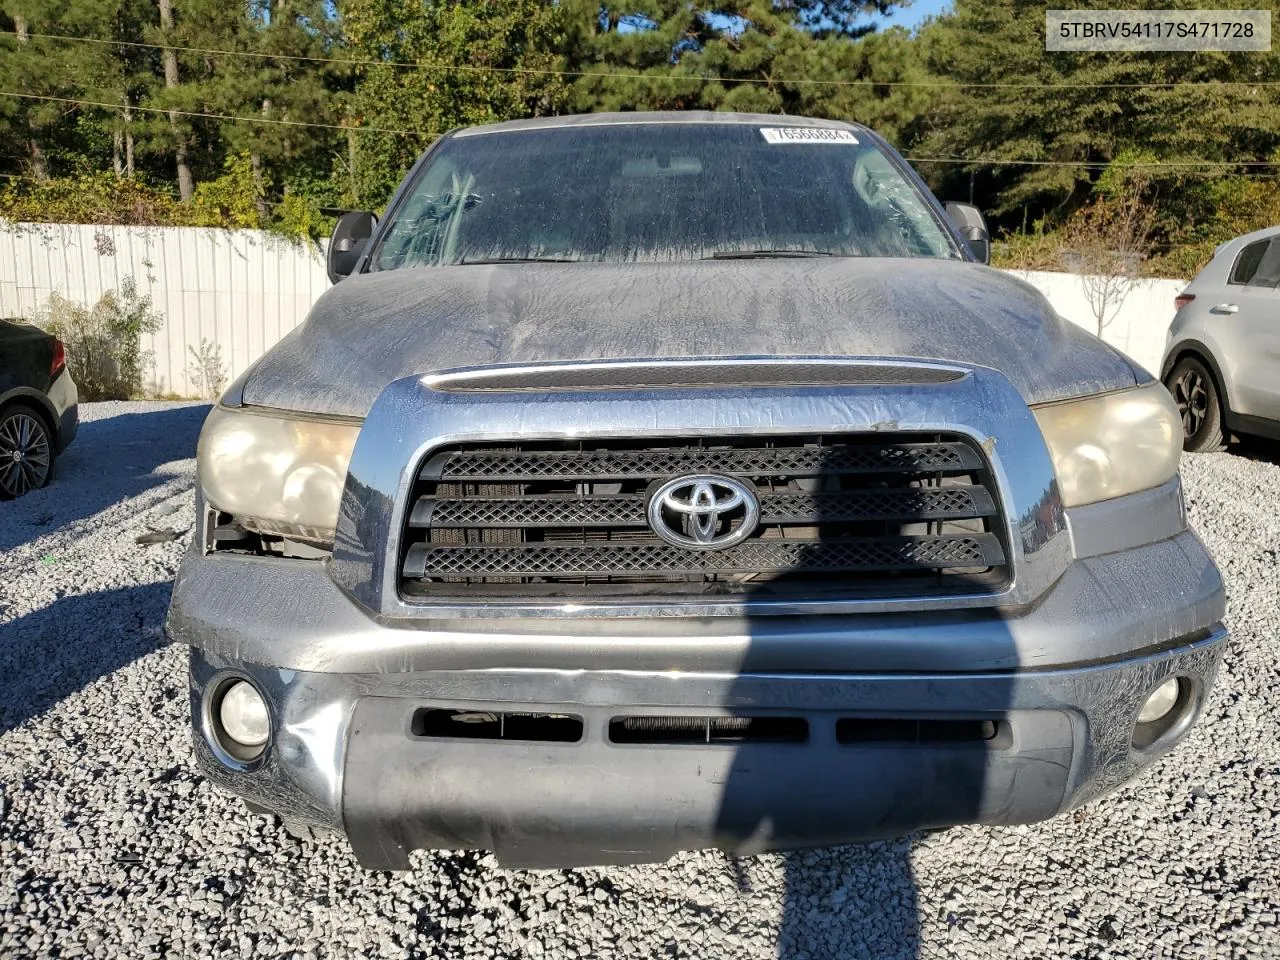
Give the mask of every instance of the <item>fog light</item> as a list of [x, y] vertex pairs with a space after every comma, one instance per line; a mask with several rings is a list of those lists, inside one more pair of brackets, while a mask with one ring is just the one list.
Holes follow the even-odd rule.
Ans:
[[224, 691], [219, 704], [219, 721], [226, 735], [238, 744], [247, 747], [259, 747], [266, 743], [269, 734], [270, 720], [266, 704], [260, 693], [249, 682], [238, 680], [230, 684]]
[[1147, 698], [1137, 718], [1138, 723], [1152, 723], [1165, 717], [1173, 710], [1179, 699], [1180, 685], [1178, 677], [1170, 677], [1158, 686]]

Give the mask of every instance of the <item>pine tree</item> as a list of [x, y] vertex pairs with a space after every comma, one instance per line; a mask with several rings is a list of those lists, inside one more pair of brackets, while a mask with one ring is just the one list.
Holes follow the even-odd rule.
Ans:
[[[161, 42], [169, 46], [162, 51], [165, 90], [171, 94], [175, 92], [180, 84], [177, 52], [172, 47], [177, 41], [171, 0], [157, 0]], [[173, 136], [173, 149], [175, 158], [177, 181], [181, 199], [187, 201], [192, 198], [194, 190], [193, 178], [187, 155], [188, 146], [187, 137], [179, 125], [177, 109], [170, 109], [168, 113], [169, 126]]]
[[[953, 14], [936, 19], [921, 32], [920, 40], [932, 73], [957, 84], [912, 126], [920, 151], [931, 155], [1108, 164], [1112, 162], [1270, 160], [1280, 148], [1280, 88], [1248, 85], [1239, 81], [1280, 81], [1280, 53], [1047, 53], [1044, 48], [1044, 5], [1026, 0], [956, 0]], [[1089, 198], [1100, 171], [1070, 166], [979, 166], [971, 168], [978, 175], [979, 199], [1012, 223], [1021, 220], [1024, 208], [1035, 216], [1078, 208]], [[1165, 206], [1166, 232], [1172, 219], [1212, 217], [1206, 188], [1220, 180], [1211, 169], [1153, 168], [1143, 171], [1149, 194]], [[970, 168], [949, 165], [934, 172], [933, 182], [945, 189], [968, 179]], [[1189, 194], [1200, 194], [1204, 202], [1183, 205]], [[1090, 6], [1074, 0], [1055, 5], [1064, 8]], [[1159, 86], [1189, 80], [1199, 86]], [[1012, 86], [968, 86], [964, 84], [1008, 84]]]
[[12, 34], [0, 36], [0, 88], [29, 97], [5, 97], [0, 104], [0, 123], [8, 161], [37, 180], [83, 167], [86, 151], [91, 152], [102, 139], [111, 137], [110, 111], [82, 106], [76, 101], [118, 103], [122, 88], [122, 66], [113, 47], [96, 44], [73, 44], [47, 38], [51, 35], [70, 35], [114, 40], [117, 29], [130, 18], [138, 0], [8, 0], [0, 6], [0, 28]]
[[354, 129], [383, 128], [401, 132], [354, 132], [350, 141], [354, 189], [363, 205], [375, 208], [384, 202], [418, 154], [438, 135], [457, 126], [553, 113], [567, 105], [567, 80], [553, 72], [565, 66], [556, 48], [562, 28], [563, 9], [542, 0], [488, 0], [482, 3], [424, 3], [419, 0], [346, 0], [339, 7], [347, 54], [355, 59], [413, 63], [427, 69], [402, 69], [394, 66], [362, 65], [354, 70], [355, 90], [345, 122]]
[[[52, 130], [59, 120], [58, 110], [38, 101], [6, 97], [0, 104], [0, 120], [7, 159], [36, 179], [43, 180], [48, 176], [47, 151]], [[32, 39], [31, 4], [10, 4], [0, 19], [0, 26], [15, 35], [0, 37], [0, 82], [6, 90], [22, 93], [38, 94], [47, 89], [41, 70], [41, 50], [44, 44]]]
[[750, 0], [734, 5], [730, 14], [723, 5], [671, 0], [647, 0], [624, 5], [586, 0], [565, 0], [569, 61], [594, 74], [575, 81], [575, 108], [582, 110], [679, 109], [716, 109], [807, 114], [901, 126], [912, 108], [908, 97], [896, 96], [887, 104], [884, 90], [865, 85], [795, 83], [796, 78], [842, 81], [897, 80], [923, 73], [904, 30], [891, 31], [883, 36], [867, 36], [873, 29], [868, 13], [885, 11], [894, 4], [880, 0], [843, 0], [839, 2]]
[[334, 149], [334, 131], [296, 124], [334, 124], [341, 113], [329, 81], [334, 69], [322, 61], [335, 56], [334, 25], [322, 0], [254, 0], [246, 6], [226, 6], [201, 0], [200, 13], [191, 19], [190, 32], [194, 46], [231, 53], [203, 55], [195, 75], [201, 97], [209, 112], [252, 119], [219, 124], [220, 150], [227, 156], [248, 156], [260, 219], [268, 218], [267, 196], [276, 181], [286, 182], [290, 172], [317, 161], [317, 155]]

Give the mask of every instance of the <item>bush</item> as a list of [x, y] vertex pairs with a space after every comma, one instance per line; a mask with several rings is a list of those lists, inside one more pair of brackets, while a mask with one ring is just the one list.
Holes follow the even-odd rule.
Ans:
[[[322, 212], [317, 199], [286, 190], [282, 202], [267, 204], [263, 190], [270, 185], [256, 181], [248, 154], [229, 156], [219, 177], [197, 183], [191, 202], [180, 202], [168, 187], [152, 185], [136, 177], [118, 177], [106, 170], [38, 181], [14, 180], [0, 187], [0, 220], [17, 222], [260, 229], [294, 240], [319, 240], [329, 235], [334, 219]], [[263, 210], [275, 211], [264, 219]]]
[[133, 178], [118, 178], [106, 171], [37, 181], [12, 180], [0, 192], [0, 219], [16, 222], [141, 225], [188, 225], [187, 213], [170, 192]]
[[106, 292], [93, 307], [82, 306], [55, 294], [36, 322], [66, 345], [68, 368], [79, 389], [80, 398], [87, 401], [129, 399], [141, 394], [144, 368], [151, 358], [141, 345], [141, 335], [159, 330], [163, 317], [153, 311], [150, 297], [140, 295], [132, 278], [125, 278], [119, 292]]
[[993, 241], [991, 265], [998, 268], [1024, 271], [1062, 271], [1062, 239], [1057, 233], [1045, 232], [1043, 223], [1037, 223], [1030, 232], [1012, 233]]
[[257, 229], [266, 227], [259, 212], [259, 203], [263, 198], [260, 184], [255, 183], [249, 156], [241, 154], [228, 157], [223, 166], [223, 174], [217, 178], [197, 184], [191, 205], [186, 211], [191, 225], [215, 227]]
[[188, 383], [202, 399], [216, 400], [222, 392], [226, 379], [220, 346], [202, 338], [199, 349], [193, 346], [187, 346], [190, 359], [187, 370]]

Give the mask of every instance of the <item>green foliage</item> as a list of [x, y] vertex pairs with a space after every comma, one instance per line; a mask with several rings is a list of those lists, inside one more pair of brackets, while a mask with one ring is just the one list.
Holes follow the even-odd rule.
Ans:
[[[935, 19], [921, 31], [919, 42], [931, 72], [955, 82], [909, 127], [914, 151], [927, 155], [1043, 161], [1045, 166], [984, 164], [929, 168], [931, 184], [945, 194], [966, 195], [971, 170], [975, 174], [977, 199], [1006, 228], [1024, 220], [1024, 212], [1061, 221], [1072, 211], [1086, 204], [1097, 183], [1105, 191], [1125, 163], [1267, 160], [1280, 145], [1280, 88], [1236, 81], [1280, 81], [1280, 57], [1250, 53], [1049, 53], [1044, 50], [1044, 4], [1021, 0], [955, 0], [953, 14]], [[1149, 199], [1159, 204], [1156, 241], [1179, 244], [1217, 216], [1208, 196], [1186, 196], [1187, 188], [1240, 172], [1227, 168], [1150, 167], [1142, 171]], [[1054, 8], [1089, 8], [1095, 4], [1065, 0]], [[1188, 6], [1162, 1], [1148, 7]]]
[[991, 265], [1000, 268], [1027, 271], [1056, 271], [1062, 269], [1062, 255], [1063, 239], [1055, 232], [1046, 232], [1044, 221], [1038, 221], [1029, 231], [1009, 233], [993, 241]]
[[[428, 69], [409, 70], [394, 66], [362, 65], [354, 69], [355, 88], [342, 123], [366, 132], [339, 133], [348, 168], [347, 185], [351, 206], [380, 208], [416, 157], [439, 135], [459, 126], [556, 113], [567, 107], [567, 82], [552, 72], [566, 67], [559, 50], [564, 14], [561, 5], [535, 0], [491, 0], [481, 3], [423, 3], [418, 0], [346, 0], [341, 9], [347, 57], [418, 64]], [[409, 133], [384, 133], [379, 130], [403, 130]], [[429, 69], [457, 65], [463, 69]]]
[[66, 347], [68, 365], [79, 390], [80, 399], [87, 401], [129, 399], [142, 393], [144, 367], [150, 358], [141, 345], [142, 334], [157, 332], [164, 318], [153, 310], [150, 297], [140, 295], [132, 278], [125, 278], [119, 292], [107, 292], [93, 307], [85, 307], [57, 295], [51, 297], [46, 308], [35, 322], [62, 341]]
[[916, 88], [796, 83], [795, 79], [894, 81], [926, 79], [919, 56], [913, 54], [910, 36], [902, 29], [858, 39], [869, 31], [861, 16], [889, 5], [869, 0], [847, 0], [837, 3], [779, 3], [757, 0], [735, 4], [731, 16], [720, 4], [664, 0], [598, 4], [592, 0], [563, 0], [567, 59], [585, 71], [598, 75], [581, 77], [574, 82], [573, 103], [576, 110], [701, 109], [803, 114], [864, 121], [896, 136], [903, 120], [924, 104]]
[[[1081, 224], [1095, 214], [1138, 197], [1145, 209], [1144, 219], [1149, 221], [1149, 244], [1145, 244], [1139, 272], [1149, 277], [1191, 278], [1211, 260], [1217, 246], [1227, 239], [1280, 223], [1280, 182], [1273, 178], [1232, 175], [1210, 178], [1186, 176], [1177, 181], [1178, 189], [1171, 189], [1169, 181], [1149, 179], [1151, 168], [1123, 167], [1104, 171], [1090, 194], [1090, 199], [1073, 212], [1039, 220], [1030, 229], [1004, 234], [993, 246], [994, 265], [1023, 270], [1079, 270], [1082, 265], [1068, 254]], [[1125, 246], [1119, 240], [1109, 244], [1112, 250]]]
[[287, 237], [296, 238], [304, 238], [316, 241], [326, 238], [332, 231], [335, 218], [324, 213], [313, 199], [303, 194], [286, 193], [281, 201], [275, 206], [271, 223], [272, 230]]
[[254, 178], [249, 155], [243, 154], [228, 157], [224, 164], [224, 173], [215, 179], [198, 183], [191, 205], [196, 221], [193, 225], [206, 226], [222, 226], [236, 228], [259, 228], [265, 225], [260, 206], [265, 194], [265, 185]]
[[279, 202], [265, 203], [266, 183], [259, 181], [253, 174], [248, 155], [228, 157], [221, 176], [198, 183], [191, 203], [180, 203], [171, 188], [156, 187], [136, 178], [118, 178], [104, 171], [36, 181], [13, 180], [0, 190], [0, 221], [21, 222], [179, 226], [262, 229], [289, 239], [319, 240], [331, 232], [333, 221], [309, 195], [287, 192]]
[[186, 214], [169, 190], [158, 188], [134, 178], [117, 179], [109, 172], [80, 174], [37, 181], [11, 180], [0, 191], [0, 219], [16, 222], [153, 225], [187, 225]]

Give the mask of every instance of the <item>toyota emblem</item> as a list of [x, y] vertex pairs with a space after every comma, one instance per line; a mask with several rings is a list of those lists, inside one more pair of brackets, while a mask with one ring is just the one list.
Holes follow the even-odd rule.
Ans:
[[691, 475], [676, 478], [666, 482], [655, 490], [649, 500], [647, 515], [649, 526], [663, 539], [674, 546], [702, 550], [715, 550], [727, 548], [743, 541], [755, 530], [759, 517], [759, 504], [756, 493], [748, 483], [729, 477], [714, 475]]

